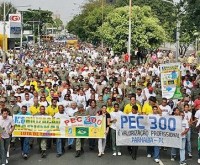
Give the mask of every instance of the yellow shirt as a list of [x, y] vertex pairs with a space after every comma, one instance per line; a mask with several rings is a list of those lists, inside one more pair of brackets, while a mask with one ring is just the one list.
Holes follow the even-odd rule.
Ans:
[[37, 86], [37, 82], [36, 81], [32, 81], [31, 80], [30, 85], [34, 85], [35, 89]]
[[30, 108], [30, 112], [33, 116], [34, 115], [40, 112], [40, 105], [36, 107], [37, 106], [32, 105]]
[[54, 116], [56, 112], [57, 114], [58, 110], [58, 106], [57, 105], [54, 109], [51, 105], [46, 108], [46, 113], [51, 116]]
[[153, 114], [152, 106], [148, 103], [150, 102], [146, 102], [143, 106], [142, 111], [142, 113], [147, 114], [145, 115]]
[[107, 107], [106, 111], [110, 114], [110, 113], [114, 111], [114, 107]]
[[[132, 112], [132, 105], [130, 103], [126, 105], [124, 109], [124, 113], [126, 114], [130, 114], [128, 113]], [[140, 105], [136, 103], [136, 105], [138, 108], [138, 112], [140, 115], [142, 111], [141, 110], [141, 106]]]
[[50, 97], [52, 96], [47, 96], [46, 99], [48, 103], [51, 103], [52, 98]]

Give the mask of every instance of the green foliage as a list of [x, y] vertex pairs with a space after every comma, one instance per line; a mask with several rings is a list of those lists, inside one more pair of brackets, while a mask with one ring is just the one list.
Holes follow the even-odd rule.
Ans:
[[100, 26], [102, 26], [102, 22], [105, 18], [109, 12], [110, 12], [114, 9], [113, 6], [109, 5], [103, 6], [103, 16], [102, 13], [102, 3], [99, 2], [101, 1], [90, 1], [90, 2], [85, 4], [82, 8], [82, 14], [76, 16], [68, 23], [67, 28], [69, 32], [75, 34], [79, 36], [79, 37], [82, 41], [86, 41], [94, 44], [97, 45], [100, 43], [101, 39], [98, 34], [97, 31]]
[[184, 5], [185, 3], [185, 9], [187, 17], [188, 22], [192, 25], [190, 26], [195, 26], [196, 30], [199, 31], [200, 31], [200, 20], [199, 22], [200, 18], [200, 1], [198, 0], [182, 0], [183, 2]]
[[[151, 10], [154, 15], [159, 19], [160, 23], [165, 30], [167, 35], [166, 36], [167, 41], [171, 42], [174, 41], [173, 34], [174, 30], [176, 26], [176, 11], [172, 4], [168, 2], [166, 2], [162, 0], [132, 0], [132, 4], [136, 6], [141, 6], [139, 7], [147, 6], [151, 7], [152, 10]], [[117, 0], [116, 7], [128, 6], [129, 4], [129, 0]], [[171, 1], [173, 0], [168, 0]]]
[[[5, 10], [6, 16], [6, 20], [8, 20], [9, 14], [14, 13], [16, 13], [17, 10], [16, 9], [12, 4], [13, 3], [5, 3]], [[0, 6], [0, 20], [4, 21], [3, 20], [4, 8], [4, 3], [1, 3]]]
[[[159, 24], [159, 20], [155, 17], [151, 11], [151, 8], [146, 6], [142, 7], [135, 6], [133, 7], [132, 8], [132, 49], [139, 47], [140, 48], [152, 49], [158, 47], [165, 41], [166, 37], [164, 29]], [[129, 8], [130, 7], [119, 7], [121, 8], [116, 8], [116, 9], [109, 13], [103, 25], [103, 27], [100, 27], [98, 32], [108, 45], [113, 47], [114, 50], [119, 52], [124, 51], [127, 49], [128, 30]]]
[[[47, 10], [40, 10], [42, 9], [36, 10], [28, 9], [28, 11], [24, 12], [23, 11], [23, 15], [24, 29], [26, 30], [34, 30], [34, 33], [36, 36], [38, 32], [38, 23], [40, 28], [40, 33], [42, 33], [43, 26], [47, 23], [53, 23], [52, 12]], [[33, 28], [33, 23], [35, 27], [34, 29]]]
[[54, 24], [57, 28], [60, 27], [64, 26], [63, 25], [63, 23], [61, 19], [57, 18], [53, 20]]

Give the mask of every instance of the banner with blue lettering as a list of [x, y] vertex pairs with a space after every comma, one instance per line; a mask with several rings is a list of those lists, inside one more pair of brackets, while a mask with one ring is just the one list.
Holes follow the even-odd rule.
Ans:
[[123, 115], [119, 118], [117, 123], [116, 138], [116, 142], [118, 146], [161, 146], [177, 148], [181, 148], [182, 136], [181, 137], [182, 128], [182, 124], [181, 117], [169, 116], [164, 116], [164, 117], [157, 115], [148, 115], [150, 116], [142, 115], [136, 115], [130, 114], [132, 115]]

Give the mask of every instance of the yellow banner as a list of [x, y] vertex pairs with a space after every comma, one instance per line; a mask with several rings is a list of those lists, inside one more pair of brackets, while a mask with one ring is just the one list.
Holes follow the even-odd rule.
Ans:
[[101, 116], [93, 116], [89, 117], [85, 116], [75, 117], [68, 117], [60, 119], [51, 117], [52, 116], [34, 116], [18, 115], [14, 115], [15, 129], [13, 133], [13, 137], [33, 137], [54, 138], [105, 138], [106, 125], [105, 124], [105, 117]]

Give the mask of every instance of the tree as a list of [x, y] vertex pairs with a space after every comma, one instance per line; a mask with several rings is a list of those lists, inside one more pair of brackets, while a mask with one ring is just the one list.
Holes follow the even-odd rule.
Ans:
[[63, 23], [61, 19], [59, 18], [55, 18], [53, 21], [55, 26], [58, 28], [63, 26]]
[[69, 32], [79, 36], [79, 37], [82, 41], [86, 41], [92, 43], [96, 45], [100, 44], [101, 39], [97, 33], [98, 28], [103, 25], [102, 24], [102, 23], [109, 12], [110, 12], [115, 8], [111, 5], [107, 5], [103, 6], [103, 16], [102, 13], [102, 5], [100, 1], [90, 1], [90, 2], [85, 4], [82, 8], [82, 12], [81, 14], [76, 16], [68, 23], [67, 28]]
[[[165, 30], [167, 35], [167, 41], [172, 42], [174, 41], [173, 35], [176, 25], [176, 10], [172, 4], [168, 2], [166, 2], [162, 0], [134, 0], [132, 1], [133, 5], [143, 7], [143, 6], [147, 6], [151, 7], [152, 10], [151, 10], [154, 15], [159, 19], [160, 23]], [[129, 0], [116, 0], [116, 7], [121, 7], [129, 5]], [[174, 0], [170, 0], [168, 1], [172, 1]]]
[[[5, 10], [6, 16], [6, 20], [8, 20], [9, 14], [14, 13], [16, 13], [17, 10], [16, 9], [12, 4], [13, 3], [5, 3]], [[2, 20], [3, 22], [4, 8], [4, 3], [1, 3], [0, 6], [0, 20]]]
[[[164, 42], [166, 38], [165, 31], [159, 24], [159, 20], [153, 14], [150, 7], [144, 6], [145, 7], [134, 6], [132, 9], [132, 49], [138, 48], [153, 49], [158, 47]], [[100, 27], [98, 31], [100, 35], [109, 46], [113, 47], [114, 51], [121, 52], [126, 50], [128, 35], [128, 25], [129, 11], [129, 7], [119, 7], [121, 8], [117, 8], [108, 14], [104, 23], [102, 27]]]
[[[47, 10], [40, 10], [42, 9], [36, 10], [28, 9], [28, 11], [24, 12], [23, 15], [23, 19], [24, 25], [25, 23], [24, 29], [30, 30], [30, 29], [34, 30], [34, 34], [37, 35], [38, 29], [38, 23], [40, 27], [40, 31], [41, 30], [43, 29], [43, 25], [46, 23], [53, 23], [52, 12]], [[35, 29], [32, 29], [34, 23], [35, 27]], [[40, 32], [41, 34], [41, 31]]]
[[191, 26], [195, 26], [196, 30], [199, 31], [200, 31], [200, 6], [199, 0], [183, 0], [184, 10], [185, 8], [185, 13], [187, 17], [186, 19], [188, 20], [191, 25]]

